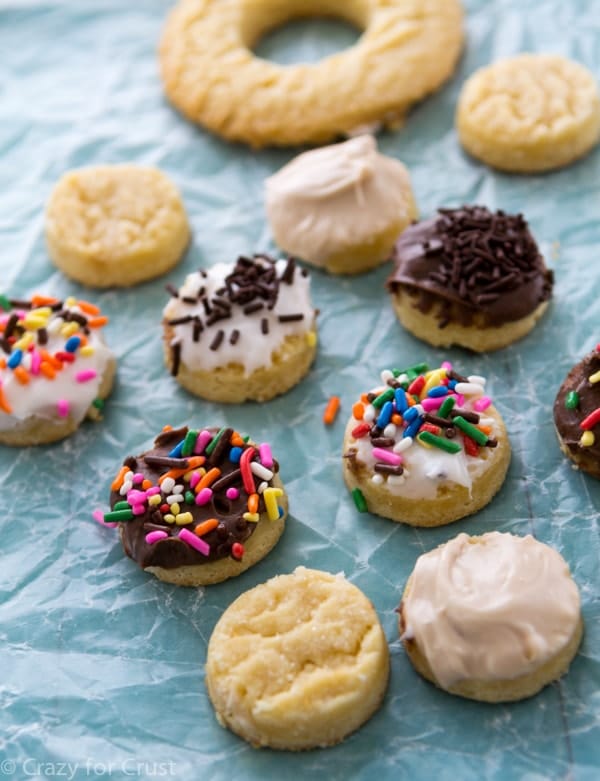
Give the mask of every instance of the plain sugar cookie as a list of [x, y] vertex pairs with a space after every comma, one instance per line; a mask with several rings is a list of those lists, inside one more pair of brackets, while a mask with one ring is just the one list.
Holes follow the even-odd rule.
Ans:
[[449, 523], [476, 512], [487, 504], [502, 486], [509, 465], [511, 450], [504, 423], [487, 392], [485, 378], [477, 375], [463, 376], [455, 371], [450, 363], [430, 369], [424, 362], [404, 369], [386, 369], [381, 374], [381, 383], [361, 396], [354, 405], [345, 432], [343, 446], [343, 476], [359, 512], [368, 511], [389, 519], [414, 526], [433, 527]]
[[101, 524], [117, 524], [125, 553], [145, 571], [166, 582], [184, 586], [210, 585], [238, 575], [265, 557], [278, 541], [284, 529], [288, 505], [287, 495], [279, 475], [279, 464], [274, 458], [268, 443], [258, 444], [229, 427], [196, 429], [167, 427], [155, 440], [154, 447], [140, 455], [126, 457], [111, 485], [109, 513], [96, 512], [94, 516]]
[[50, 197], [46, 211], [46, 238], [49, 255], [57, 267], [74, 280], [97, 288], [130, 286], [164, 274], [178, 262], [189, 242], [190, 231], [183, 203], [176, 187], [165, 174], [155, 168], [126, 164], [90, 167], [68, 172], [59, 180]]
[[521, 537], [505, 533], [492, 532], [475, 538], [462, 533], [447, 543], [419, 557], [407, 583], [399, 610], [401, 639], [412, 663], [421, 675], [450, 693], [477, 700], [492, 702], [516, 701], [531, 696], [566, 672], [579, 647], [583, 630], [579, 592], [566, 563], [559, 553], [530, 536]]
[[291, 574], [277, 576], [243, 594], [231, 604], [218, 621], [209, 642], [206, 666], [206, 685], [219, 722], [255, 746], [298, 751], [336, 744], [361, 726], [379, 707], [386, 691], [389, 674], [389, 655], [385, 636], [373, 606], [360, 590], [339, 575], [299, 567]]
[[288, 253], [335, 274], [358, 274], [375, 267], [389, 259], [398, 236], [418, 216], [408, 171], [400, 161], [379, 153], [375, 139], [367, 134], [348, 141], [304, 152], [265, 181], [266, 208], [271, 228], [278, 246]]
[[[413, 104], [438, 88], [453, 72], [463, 44], [462, 9], [458, 0], [239, 0], [183, 0], [170, 13], [160, 43], [160, 63], [165, 92], [173, 104], [191, 120], [232, 141], [242, 141], [253, 146], [322, 144], [367, 123], [397, 121]], [[251, 47], [269, 30], [297, 17], [337, 16], [364, 31], [356, 45], [316, 63], [283, 66], [255, 57]]]
[[456, 123], [461, 144], [470, 154], [497, 169], [518, 173], [541, 172], [565, 166], [586, 154], [597, 142], [600, 136], [600, 99], [596, 79], [583, 65], [557, 55], [543, 54], [522, 54], [495, 63], [477, 71], [466, 82], [459, 97], [456, 115]]

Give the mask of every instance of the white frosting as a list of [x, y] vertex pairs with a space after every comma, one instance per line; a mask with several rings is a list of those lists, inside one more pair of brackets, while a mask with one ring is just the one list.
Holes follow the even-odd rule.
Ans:
[[[381, 436], [389, 436], [394, 439], [395, 445], [387, 449], [402, 453], [404, 474], [398, 477], [392, 476], [385, 478], [386, 488], [390, 493], [412, 499], [435, 499], [441, 486], [455, 484], [461, 485], [470, 491], [473, 484], [489, 467], [490, 449], [482, 447], [478, 456], [467, 455], [464, 449], [456, 453], [448, 453], [436, 447], [425, 447], [415, 440], [405, 449], [398, 450], [406, 445], [398, 445], [403, 441], [404, 427], [398, 426], [392, 435], [392, 430]], [[349, 446], [356, 449], [356, 459], [372, 470], [379, 459], [374, 457], [369, 435], [355, 439], [349, 435]], [[489, 437], [496, 438], [502, 435], [497, 419], [483, 412], [480, 418], [480, 424], [489, 426], [491, 430]], [[473, 411], [473, 405], [480, 395], [466, 396], [460, 408], [469, 411]], [[352, 418], [349, 427], [349, 432], [362, 421]], [[364, 420], [370, 420], [372, 407], [367, 407]], [[371, 391], [376, 394], [383, 392], [385, 388], [379, 387]], [[459, 432], [455, 441], [460, 443], [462, 439]]]
[[402, 223], [399, 233], [415, 215], [409, 176], [403, 164], [397, 160], [379, 154], [373, 136], [362, 135], [345, 142], [320, 148], [303, 153], [266, 180], [266, 210], [276, 242], [286, 251], [317, 265], [323, 265], [330, 256], [345, 248], [369, 242], [375, 235], [384, 231], [396, 220]]
[[555, 550], [529, 536], [519, 537], [504, 533], [494, 532], [473, 538], [463, 533], [444, 545], [418, 558], [402, 608], [405, 628], [404, 639], [414, 639], [439, 683], [446, 688], [461, 680], [480, 680], [511, 679], [533, 671], [561, 651], [573, 636], [580, 618], [580, 596], [565, 561]]
[[[5, 398], [13, 411], [9, 414], [0, 409], [0, 430], [10, 430], [28, 418], [34, 416], [59, 422], [58, 402], [67, 402], [70, 419], [80, 422], [85, 416], [92, 403], [96, 399], [107, 365], [113, 360], [113, 354], [104, 343], [99, 328], [93, 328], [87, 336], [87, 344], [93, 348], [93, 355], [82, 355], [78, 349], [74, 354], [76, 360], [72, 363], [64, 363], [62, 369], [57, 371], [54, 379], [49, 379], [41, 373], [35, 375], [31, 373], [32, 352], [25, 352], [20, 365], [29, 373], [30, 378], [28, 384], [21, 384], [11, 369], [7, 367], [0, 370], [1, 387]], [[65, 324], [63, 319], [52, 315], [48, 323], [48, 343], [40, 346], [52, 355], [57, 352], [63, 351], [67, 338], [60, 333], [60, 328]], [[96, 376], [83, 382], [77, 381], [76, 376], [81, 372], [91, 371], [96, 371]], [[77, 305], [68, 306], [63, 307], [77, 314], [86, 315]]]
[[[172, 297], [162, 313], [166, 322], [187, 316], [200, 317], [204, 327], [197, 342], [193, 342], [193, 327], [191, 322], [172, 326], [174, 333], [172, 343], [178, 341], [181, 345], [181, 360], [191, 370], [209, 370], [232, 364], [243, 366], [247, 376], [258, 368], [271, 365], [273, 353], [281, 347], [287, 336], [306, 334], [314, 329], [314, 311], [310, 297], [310, 279], [301, 268], [296, 267], [292, 284], [280, 281], [276, 300], [272, 311], [265, 306], [259, 311], [248, 314], [243, 313], [244, 306], [237, 303], [232, 304], [231, 317], [206, 326], [207, 317], [201, 299], [192, 304], [184, 302], [183, 297], [197, 298], [199, 289], [205, 288], [204, 297], [210, 300], [225, 283], [225, 278], [234, 270], [234, 264], [219, 263], [205, 270], [206, 277], [200, 271], [188, 275], [176, 298]], [[210, 346], [220, 329], [224, 330], [224, 337], [218, 349], [211, 351]], [[275, 263], [277, 278], [281, 277], [287, 265], [287, 260], [281, 259]], [[301, 314], [303, 319], [290, 322], [279, 322], [279, 316]], [[239, 332], [239, 340], [234, 344], [230, 344], [230, 335], [236, 328]], [[268, 319], [268, 334], [263, 334], [261, 324], [264, 317]], [[268, 261], [256, 258], [254, 262], [265, 268], [272, 264]]]

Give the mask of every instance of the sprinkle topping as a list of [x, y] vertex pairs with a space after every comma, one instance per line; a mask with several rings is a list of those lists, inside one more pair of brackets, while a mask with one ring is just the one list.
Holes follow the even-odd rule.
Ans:
[[[231, 428], [224, 427], [220, 429], [170, 429], [159, 435], [152, 450], [136, 458], [128, 457], [111, 484], [111, 511], [103, 515], [104, 523], [121, 523], [125, 549], [142, 567], [157, 566], [172, 568], [188, 564], [199, 564], [228, 557], [239, 560], [243, 555], [243, 545], [253, 533], [261, 516], [268, 518], [265, 522], [278, 520], [284, 512], [280, 504], [283, 491], [272, 483], [279, 468], [266, 442], [257, 447]], [[257, 489], [254, 476], [260, 476], [261, 486]]]

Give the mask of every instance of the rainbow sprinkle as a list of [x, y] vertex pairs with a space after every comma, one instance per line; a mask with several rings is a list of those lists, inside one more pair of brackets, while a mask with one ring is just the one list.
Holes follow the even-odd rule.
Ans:
[[[385, 477], [400, 477], [404, 474], [403, 453], [416, 444], [425, 448], [436, 448], [452, 455], [464, 452], [467, 456], [478, 457], [482, 447], [494, 448], [498, 442], [490, 434], [490, 428], [482, 424], [480, 414], [491, 406], [492, 400], [484, 394], [485, 378], [478, 376], [464, 377], [454, 371], [451, 364], [445, 360], [439, 368], [431, 369], [423, 362], [405, 369], [386, 369], [380, 374], [384, 386], [362, 396], [352, 407], [354, 423], [351, 434], [355, 440], [370, 439], [376, 482], [381, 483]], [[358, 510], [363, 511], [367, 508], [362, 495], [356, 488], [352, 495]], [[355, 457], [355, 452], [351, 449], [346, 457]], [[468, 403], [469, 409], [462, 408]]]

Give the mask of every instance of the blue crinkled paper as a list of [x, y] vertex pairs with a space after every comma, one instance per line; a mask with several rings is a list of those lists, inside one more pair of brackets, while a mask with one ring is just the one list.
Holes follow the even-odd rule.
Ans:
[[[226, 143], [185, 122], [165, 101], [158, 76], [156, 46], [169, 2], [106, 0], [0, 0], [0, 259], [2, 291], [19, 297], [37, 290], [61, 296], [84, 294], [98, 302], [111, 318], [106, 334], [119, 359], [118, 381], [101, 424], [84, 424], [72, 438], [50, 447], [0, 450], [3, 473], [0, 585], [0, 776], [15, 778], [131, 779], [148, 777], [215, 780], [281, 778], [416, 780], [597, 779], [600, 773], [600, 650], [599, 483], [574, 471], [558, 449], [552, 421], [552, 399], [569, 368], [600, 340], [600, 149], [570, 168], [549, 175], [520, 177], [494, 173], [461, 153], [453, 126], [454, 106], [462, 83], [473, 70], [495, 58], [525, 50], [557, 52], [576, 58], [600, 76], [600, 33], [598, 0], [467, 0], [467, 48], [454, 79], [411, 113], [404, 129], [380, 136], [381, 150], [407, 163], [423, 217], [440, 207], [476, 202], [525, 214], [556, 276], [555, 298], [545, 318], [525, 340], [489, 357], [434, 349], [402, 331], [383, 290], [385, 268], [353, 280], [313, 274], [315, 304], [321, 311], [319, 356], [309, 376], [288, 394], [265, 405], [222, 407], [194, 398], [178, 387], [163, 367], [159, 327], [167, 280], [179, 285], [190, 270], [258, 250], [274, 250], [263, 213], [262, 180], [293, 156], [294, 150], [256, 152]], [[392, 650], [392, 673], [388, 696], [375, 717], [338, 747], [296, 755], [253, 749], [217, 724], [204, 687], [203, 666], [211, 629], [229, 603], [243, 591], [299, 564], [344, 573], [374, 601]], [[465, 701], [436, 690], [414, 672], [398, 640], [395, 607], [417, 556], [463, 531], [477, 534], [493, 529], [534, 535], [557, 548], [569, 563], [582, 594], [586, 635], [568, 676], [527, 702], [494, 706]], [[91, 522], [91, 511], [106, 506], [109, 481], [125, 455], [146, 449], [163, 424], [221, 425], [226, 422], [272, 444], [290, 495], [291, 517], [281, 542], [265, 560], [234, 580], [203, 590], [177, 589], [146, 575], [124, 556], [114, 533]], [[357, 512], [341, 481], [340, 450], [344, 422], [358, 393], [376, 383], [381, 368], [425, 360], [434, 364], [447, 357], [467, 373], [485, 374], [510, 434], [514, 454], [506, 484], [492, 503], [474, 517], [437, 530], [415, 530]], [[65, 279], [49, 262], [43, 240], [43, 207], [52, 186], [64, 171], [77, 166], [126, 161], [158, 165], [181, 187], [194, 231], [193, 244], [183, 261], [169, 277], [126, 290], [90, 292]], [[259, 51], [289, 61], [289, 53], [312, 58], [354, 40], [347, 28], [308, 21], [270, 37]], [[323, 426], [321, 414], [331, 394], [342, 396], [342, 411], [334, 427]]]

